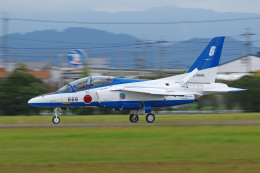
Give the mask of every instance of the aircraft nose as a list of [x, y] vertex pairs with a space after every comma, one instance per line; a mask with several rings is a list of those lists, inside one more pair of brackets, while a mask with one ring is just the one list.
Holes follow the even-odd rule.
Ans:
[[28, 104], [32, 106], [33, 103], [35, 103], [35, 98], [31, 98], [28, 102]]
[[39, 99], [35, 97], [33, 98], [31, 98], [28, 102], [29, 105], [31, 106], [35, 106], [35, 103], [39, 103]]

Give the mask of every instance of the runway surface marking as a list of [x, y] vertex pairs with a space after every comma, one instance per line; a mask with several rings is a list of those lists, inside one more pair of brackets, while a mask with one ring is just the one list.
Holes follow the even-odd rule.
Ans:
[[125, 127], [144, 126], [239, 126], [256, 125], [260, 125], [260, 121], [235, 121], [223, 122], [217, 121], [219, 122], [166, 122], [146, 123], [94, 123], [74, 124], [26, 124], [0, 124], [0, 128], [68, 128], [87, 127]]

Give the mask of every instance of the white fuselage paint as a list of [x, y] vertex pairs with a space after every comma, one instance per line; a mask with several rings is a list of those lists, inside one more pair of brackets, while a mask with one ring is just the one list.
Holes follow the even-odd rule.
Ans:
[[[182, 86], [179, 85], [181, 80], [178, 80], [180, 75], [178, 76], [161, 79], [149, 81], [129, 83], [96, 88], [75, 92], [69, 93], [65, 93], [49, 95], [44, 95], [36, 97], [29, 101], [36, 103], [64, 103], [66, 106], [70, 106], [71, 99], [75, 100], [72, 102], [84, 102], [84, 96], [89, 94], [92, 98], [91, 104], [92, 102], [111, 101], [152, 101], [175, 100], [180, 100], [191, 99], [191, 95], [195, 95], [200, 96], [207, 94], [215, 93], [218, 91], [203, 91], [212, 89], [217, 88], [223, 92], [227, 85], [214, 83], [209, 84], [195, 83], [189, 82]], [[156, 95], [143, 93], [139, 93], [124, 91], [117, 91], [117, 88], [132, 87], [132, 86], [137, 87], [154, 88], [158, 88], [179, 93], [183, 93], [184, 96], [170, 96]], [[122, 100], [119, 96], [121, 92], [125, 93], [126, 97]], [[77, 98], [77, 101], [74, 99]], [[172, 80], [175, 78], [176, 80]], [[88, 106], [88, 104], [85, 105]]]

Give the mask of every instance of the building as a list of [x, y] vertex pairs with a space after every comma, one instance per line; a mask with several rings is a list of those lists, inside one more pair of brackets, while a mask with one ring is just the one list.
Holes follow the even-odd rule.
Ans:
[[233, 60], [220, 65], [218, 68], [217, 79], [222, 80], [235, 80], [241, 78], [242, 76], [249, 75], [260, 75], [260, 57], [258, 56], [252, 55], [248, 55], [250, 56], [246, 56], [236, 59]]
[[[24, 71], [24, 73], [30, 74], [34, 76], [36, 78], [41, 79], [45, 82], [49, 82], [49, 80], [51, 77], [50, 71]], [[13, 72], [7, 71], [6, 72], [4, 68], [0, 68], [0, 78], [3, 78], [12, 74], [13, 73], [15, 72]]]
[[[24, 73], [30, 74], [34, 76], [36, 78], [42, 79], [45, 82], [50, 82], [51, 78], [51, 70], [53, 66], [51, 63], [47, 62], [24, 62], [19, 64], [24, 64], [28, 70], [29, 71], [24, 71]], [[0, 66], [0, 78], [2, 78], [8, 76], [13, 73], [13, 71], [19, 66], [18, 64], [20, 63], [10, 62], [8, 63], [1, 63]]]
[[88, 68], [109, 68], [109, 58], [97, 57], [99, 58], [88, 58], [86, 59], [86, 63]]
[[20, 62], [22, 63], [18, 62], [19, 63], [15, 62], [9, 62], [7, 63], [2, 63], [0, 64], [0, 68], [5, 68], [5, 70], [10, 72], [15, 70], [18, 66], [18, 64], [24, 64], [29, 71], [47, 71], [51, 69], [52, 69], [53, 66], [52, 63], [48, 62]]

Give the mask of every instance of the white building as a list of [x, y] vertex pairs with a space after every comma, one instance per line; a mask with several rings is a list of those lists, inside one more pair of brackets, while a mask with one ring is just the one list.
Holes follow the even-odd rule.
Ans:
[[0, 63], [0, 68], [5, 68], [6, 71], [14, 71], [19, 65], [20, 64], [24, 64], [28, 70], [33, 71], [47, 71], [51, 69], [52, 69], [53, 65], [49, 62], [10, 62], [6, 63]]
[[109, 65], [109, 58], [104, 58], [100, 57], [98, 58], [87, 58], [87, 63], [86, 61], [88, 68], [107, 68], [111, 67]]
[[228, 62], [220, 65], [218, 69], [217, 78], [217, 79], [224, 80], [235, 80], [240, 78], [243, 76], [248, 75], [252, 75], [252, 73], [260, 71], [260, 57], [252, 55], [250, 55], [248, 56], [242, 57]]

